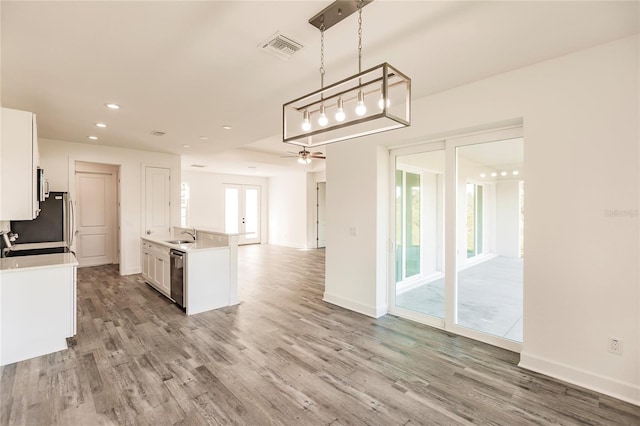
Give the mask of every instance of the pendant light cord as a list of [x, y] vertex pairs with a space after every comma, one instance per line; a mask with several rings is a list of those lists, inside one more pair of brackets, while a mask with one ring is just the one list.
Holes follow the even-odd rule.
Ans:
[[321, 51], [320, 60], [321, 64], [319, 69], [321, 80], [321, 89], [324, 88], [324, 77], [325, 73], [324, 62], [324, 35], [325, 27], [323, 22], [320, 26], [321, 40]]
[[362, 72], [362, 12], [363, 0], [359, 0], [357, 5], [359, 17], [358, 15], [358, 39], [359, 37], [358, 46], [358, 73]]

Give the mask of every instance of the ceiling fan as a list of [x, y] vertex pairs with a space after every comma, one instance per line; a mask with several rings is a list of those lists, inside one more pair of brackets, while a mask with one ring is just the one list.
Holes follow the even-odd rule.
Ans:
[[281, 158], [293, 158], [298, 157], [297, 161], [301, 164], [310, 164], [313, 158], [322, 159], [326, 159], [322, 152], [314, 152], [312, 153], [303, 148], [303, 150], [297, 153], [289, 151], [287, 151], [294, 155], [281, 156]]

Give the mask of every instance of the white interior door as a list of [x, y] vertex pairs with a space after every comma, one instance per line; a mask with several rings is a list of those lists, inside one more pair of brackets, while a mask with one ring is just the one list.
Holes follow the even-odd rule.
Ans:
[[317, 248], [321, 248], [326, 247], [326, 216], [325, 212], [326, 208], [326, 182], [317, 182], [317, 224], [316, 222], [317, 229]]
[[76, 232], [77, 250], [76, 254], [80, 267], [116, 263], [115, 235], [117, 211], [116, 204], [116, 184], [115, 173], [105, 172], [96, 172], [76, 171], [77, 211]]
[[239, 234], [239, 244], [252, 244], [261, 242], [260, 230], [261, 204], [261, 194], [259, 186], [251, 185], [225, 185], [225, 232]]
[[170, 210], [170, 196], [171, 192], [170, 187], [171, 172], [169, 168], [147, 167], [145, 169], [145, 232], [147, 235], [162, 234], [166, 234], [170, 232], [171, 225]]

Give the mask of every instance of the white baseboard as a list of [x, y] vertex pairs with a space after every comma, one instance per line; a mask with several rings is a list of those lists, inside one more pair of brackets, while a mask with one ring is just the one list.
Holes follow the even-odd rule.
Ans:
[[301, 244], [291, 243], [287, 242], [273, 241], [269, 241], [268, 244], [271, 245], [281, 246], [286, 247], [300, 249], [304, 249], [308, 248], [305, 245]]
[[121, 270], [121, 275], [125, 276], [128, 275], [139, 274], [142, 272], [141, 267], [131, 267]]
[[524, 351], [521, 354], [519, 366], [523, 368], [543, 374], [589, 389], [599, 392], [630, 403], [636, 405], [640, 406], [640, 386], [632, 383], [621, 381], [580, 369], [544, 358], [529, 354]]
[[324, 301], [344, 308], [353, 311], [375, 318], [378, 318], [388, 313], [388, 305], [384, 304], [385, 305], [373, 306], [364, 304], [325, 292], [323, 299]]

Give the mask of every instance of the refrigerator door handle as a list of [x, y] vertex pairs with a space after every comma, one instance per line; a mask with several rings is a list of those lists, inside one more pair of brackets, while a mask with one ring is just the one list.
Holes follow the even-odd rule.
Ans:
[[74, 239], [75, 231], [75, 214], [74, 209], [73, 200], [69, 199], [69, 206], [71, 222], [71, 226], [69, 232], [69, 247], [71, 247], [73, 243]]

